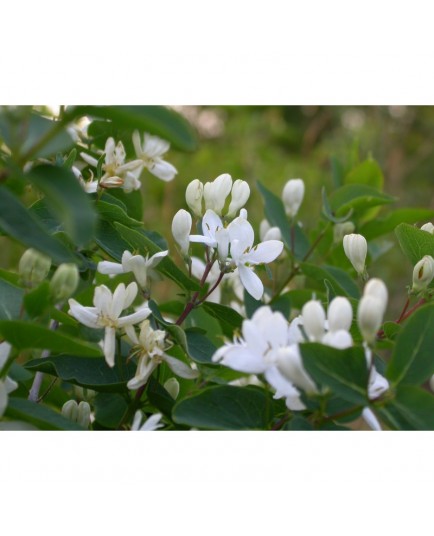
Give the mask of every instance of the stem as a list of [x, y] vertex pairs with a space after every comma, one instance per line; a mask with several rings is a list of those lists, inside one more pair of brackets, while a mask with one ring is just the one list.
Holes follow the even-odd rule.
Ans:
[[363, 409], [363, 405], [359, 405], [354, 407], [347, 410], [342, 411], [330, 416], [323, 417], [320, 421], [319, 423], [320, 425], [326, 422], [338, 419], [344, 417], [349, 416]]
[[[395, 322], [396, 324], [400, 324], [408, 318], [419, 308], [427, 302], [425, 298], [420, 299], [411, 309], [407, 311], [410, 302], [410, 298], [409, 296], [399, 317]], [[386, 336], [384, 330], [380, 330], [377, 334], [377, 338], [382, 339]]]
[[221, 272], [217, 280], [213, 286], [209, 289], [205, 296], [202, 297], [196, 304], [196, 306], [201, 305], [212, 293], [218, 286], [222, 280], [225, 274], [224, 272]]

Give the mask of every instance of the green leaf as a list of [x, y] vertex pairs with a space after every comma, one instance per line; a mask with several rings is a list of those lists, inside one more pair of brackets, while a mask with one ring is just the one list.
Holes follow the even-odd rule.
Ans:
[[50, 291], [50, 286], [48, 281], [43, 281], [37, 288], [33, 289], [24, 296], [24, 306], [26, 311], [30, 317], [34, 318], [39, 316], [43, 314], [48, 308], [51, 302]]
[[202, 306], [207, 313], [218, 321], [221, 327], [224, 334], [228, 337], [232, 338], [233, 334], [236, 329], [240, 329], [243, 321], [243, 318], [238, 312], [231, 308], [223, 305], [211, 302], [204, 302]]
[[[144, 231], [130, 229], [119, 223], [115, 223], [115, 227], [118, 231], [121, 237], [128, 242], [133, 249], [138, 250], [139, 254], [148, 253], [150, 256], [163, 250], [160, 247], [152, 241]], [[182, 288], [186, 290], [195, 290], [199, 289], [199, 285], [182, 272], [174, 263], [168, 255], [154, 268], [172, 280]]]
[[329, 274], [328, 279], [330, 279], [330, 275], [333, 276], [334, 281], [338, 283], [341, 288], [344, 289], [345, 293], [350, 297], [356, 299], [360, 299], [360, 291], [357, 285], [348, 273], [344, 270], [340, 268], [333, 266], [327, 265], [323, 265], [322, 268]]
[[72, 109], [68, 109], [67, 113], [72, 116], [76, 117], [85, 115], [109, 120], [118, 128], [128, 128], [131, 132], [137, 128], [141, 133], [147, 132], [157, 135], [170, 142], [178, 149], [186, 151], [192, 151], [196, 149], [197, 145], [196, 137], [192, 128], [186, 120], [180, 115], [174, 111], [162, 106], [77, 106]]
[[353, 347], [342, 350], [323, 345], [316, 343], [307, 343], [300, 345], [300, 347], [305, 369], [316, 383], [327, 386], [336, 394], [346, 400], [355, 404], [360, 404], [364, 405], [368, 403], [367, 387], [368, 383], [368, 370], [364, 353], [363, 348], [359, 347]]
[[352, 214], [353, 210], [351, 208], [347, 214], [339, 218], [337, 218], [331, 208], [327, 195], [325, 188], [323, 186], [322, 193], [322, 213], [325, 218], [329, 221], [336, 223], [340, 223], [344, 222], [349, 219]]
[[403, 251], [413, 265], [416, 265], [419, 260], [421, 260], [423, 256], [428, 255], [434, 256], [434, 235], [405, 223], [401, 223], [395, 230], [398, 240]]
[[332, 209], [336, 214], [338, 216], [346, 213], [352, 208], [360, 213], [365, 211], [369, 208], [386, 204], [391, 203], [396, 199], [379, 191], [369, 186], [358, 184], [346, 184], [334, 192], [330, 197], [330, 204]]
[[128, 405], [124, 398], [120, 394], [114, 393], [99, 393], [95, 398], [93, 402], [95, 409], [95, 419], [98, 423], [106, 428], [112, 429], [116, 429], [119, 425], [124, 415], [128, 408]]
[[388, 339], [393, 340], [395, 339], [397, 335], [400, 331], [402, 327], [401, 325], [396, 323], [392, 321], [388, 321], [383, 324], [383, 329], [385, 334]]
[[212, 364], [212, 357], [217, 349], [216, 347], [202, 331], [194, 328], [190, 328], [185, 331], [188, 347], [188, 353], [192, 360], [198, 363], [205, 364]]
[[412, 314], [400, 331], [396, 341], [394, 352], [387, 368], [386, 374], [389, 380], [396, 384], [401, 383], [411, 383], [420, 384], [430, 377], [434, 372], [434, 357], [433, 353], [434, 343], [434, 304], [429, 304], [422, 307]]
[[129, 217], [125, 210], [118, 205], [100, 200], [97, 202], [96, 207], [101, 217], [111, 223], [114, 222], [118, 222], [128, 227], [141, 227], [143, 226], [142, 222], [141, 222]]
[[20, 420], [31, 423], [41, 430], [60, 430], [81, 431], [84, 429], [76, 423], [64, 417], [50, 408], [24, 399], [11, 397], [9, 400], [5, 415], [10, 418]]
[[[303, 273], [310, 278], [315, 280], [323, 284], [326, 279], [335, 295], [342, 296], [348, 296], [354, 297], [355, 291], [353, 287], [348, 285], [348, 280], [344, 280], [346, 288], [338, 281], [334, 275], [338, 269], [334, 269], [332, 274], [331, 267], [322, 267], [309, 263], [303, 262], [300, 266], [302, 273]], [[353, 296], [347, 291], [350, 290]], [[338, 274], [342, 275], [341, 270]], [[343, 280], [343, 275], [341, 281]]]
[[0, 320], [9, 320], [18, 318], [20, 315], [22, 300], [23, 302], [24, 290], [0, 278]]
[[434, 218], [434, 210], [419, 208], [401, 208], [391, 212], [382, 218], [378, 218], [373, 221], [368, 222], [359, 229], [359, 231], [368, 241], [393, 231], [401, 223], [413, 224], [418, 223], [424, 223]]
[[112, 368], [107, 365], [104, 359], [100, 359], [72, 356], [74, 355], [61, 355], [31, 360], [25, 366], [28, 370], [44, 372], [58, 377], [67, 382], [101, 392], [123, 392], [127, 391], [126, 384], [135, 374], [136, 366], [131, 360], [128, 364], [123, 363]]
[[125, 250], [131, 250], [131, 245], [123, 239], [112, 224], [105, 220], [99, 220], [95, 240], [99, 247], [114, 259], [121, 263], [122, 256]]
[[306, 419], [300, 416], [294, 416], [285, 426], [283, 429], [289, 431], [313, 431], [313, 427], [311, 423]]
[[384, 184], [384, 177], [381, 169], [377, 162], [371, 158], [368, 159], [360, 163], [347, 174], [344, 180], [345, 184], [351, 184], [366, 185], [376, 189], [382, 191]]
[[[37, 144], [46, 134], [58, 125], [58, 122], [41, 116], [35, 113], [30, 115], [30, 119], [26, 126], [24, 139], [21, 142], [21, 153], [24, 154]], [[54, 155], [59, 152], [63, 153], [69, 150], [74, 144], [74, 142], [65, 129], [58, 131], [56, 135], [45, 144], [34, 154], [32, 154], [32, 158], [49, 156]]]
[[310, 246], [309, 241], [297, 223], [294, 226], [294, 231], [291, 230], [291, 225], [286, 215], [283, 203], [277, 196], [270, 191], [258, 181], [257, 184], [264, 201], [265, 207], [265, 214], [267, 219], [272, 226], [277, 226], [280, 230], [282, 234], [282, 239], [289, 251], [294, 251], [294, 255], [297, 260], [302, 260], [308, 251]]
[[29, 349], [44, 349], [56, 352], [71, 352], [79, 356], [99, 357], [103, 355], [102, 350], [98, 345], [91, 343], [54, 331], [42, 326], [19, 320], [14, 320], [10, 321], [2, 320], [0, 323], [0, 334], [18, 350]]
[[398, 430], [434, 430], [434, 396], [430, 393], [418, 387], [412, 386], [400, 386], [397, 391], [395, 398], [389, 401], [383, 406], [375, 409], [380, 416], [390, 428]]
[[148, 386], [146, 392], [149, 402], [159, 410], [167, 417], [172, 420], [172, 412], [175, 402], [174, 400], [162, 385], [151, 376], [149, 379]]
[[41, 191], [43, 192], [49, 204], [50, 208], [59, 220], [63, 222], [65, 231], [71, 238], [75, 244], [82, 246], [88, 243], [93, 237], [95, 229], [96, 219], [96, 214], [88, 194], [84, 191], [79, 182], [72, 172], [66, 168], [48, 165], [41, 165], [34, 168], [26, 174], [26, 178]]
[[184, 399], [175, 405], [172, 415], [175, 422], [193, 427], [215, 430], [260, 430], [267, 429], [272, 418], [271, 411], [271, 401], [265, 392], [257, 388], [228, 386], [217, 386], [206, 389], [199, 393]]
[[70, 262], [74, 262], [76, 259], [70, 251], [58, 240], [50, 235], [38, 219], [28, 211], [26, 207], [4, 187], [0, 185], [0, 229], [10, 236], [28, 247], [32, 247], [50, 256], [55, 263]]

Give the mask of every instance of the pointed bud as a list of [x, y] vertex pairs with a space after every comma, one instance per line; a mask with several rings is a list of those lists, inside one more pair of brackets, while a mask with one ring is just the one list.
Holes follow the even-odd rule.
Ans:
[[176, 400], [178, 396], [180, 388], [180, 385], [178, 381], [175, 377], [173, 377], [169, 379], [164, 383], [164, 387], [166, 390], [174, 400]]
[[187, 187], [185, 196], [187, 204], [192, 211], [197, 217], [201, 217], [203, 212], [202, 209], [202, 200], [204, 192], [204, 186], [202, 182], [196, 179], [191, 181]]
[[282, 200], [285, 206], [286, 214], [292, 218], [297, 214], [303, 200], [304, 196], [305, 188], [303, 180], [298, 178], [299, 179], [290, 179], [285, 185], [282, 194]]
[[53, 298], [56, 303], [60, 302], [69, 298], [73, 295], [77, 288], [79, 283], [79, 274], [77, 266], [71, 263], [64, 263], [59, 266], [55, 272], [50, 282], [50, 290]]
[[370, 295], [364, 295], [359, 302], [357, 314], [357, 319], [360, 331], [365, 341], [370, 344], [374, 342], [378, 331], [382, 323], [383, 317], [383, 305], [378, 299]]
[[434, 225], [430, 222], [429, 222], [425, 224], [421, 227], [421, 230], [425, 231], [431, 234], [434, 234]]
[[349, 221], [341, 223], [336, 223], [334, 226], [333, 231], [334, 243], [339, 244], [343, 239], [345, 235], [353, 233], [355, 229], [355, 226], [353, 222]]
[[343, 237], [343, 245], [345, 253], [347, 257], [350, 261], [357, 273], [361, 275], [365, 272], [365, 263], [367, 252], [367, 244], [366, 240], [362, 235], [358, 234], [350, 234]]
[[228, 174], [222, 174], [215, 179], [212, 184], [212, 195], [214, 207], [213, 211], [220, 215], [221, 215], [223, 209], [227, 198], [232, 188], [232, 177]]
[[24, 252], [19, 262], [19, 273], [23, 282], [26, 286], [33, 287], [38, 285], [45, 279], [49, 272], [51, 265], [51, 259], [47, 256], [32, 248], [30, 248]]
[[63, 406], [61, 412], [64, 417], [74, 422], [77, 422], [78, 412], [78, 405], [76, 401], [74, 400], [68, 400]]
[[77, 423], [84, 428], [88, 428], [88, 427], [90, 423], [90, 406], [88, 402], [82, 401], [81, 401], [78, 406], [77, 419]]
[[371, 278], [366, 284], [364, 288], [364, 296], [371, 296], [377, 299], [381, 305], [383, 314], [386, 310], [388, 299], [388, 294], [387, 287], [381, 279], [375, 278]]
[[412, 291], [419, 292], [427, 288], [428, 285], [430, 284], [434, 277], [434, 258], [426, 254], [415, 266], [413, 272], [413, 282]]
[[190, 213], [183, 209], [180, 209], [175, 215], [172, 222], [172, 232], [173, 236], [179, 247], [181, 252], [184, 256], [188, 256], [189, 246], [190, 244], [189, 239], [190, 231], [191, 233], [192, 219]]
[[352, 307], [348, 299], [343, 297], [335, 297], [330, 303], [328, 309], [328, 326], [330, 331], [333, 332], [341, 330], [349, 331], [352, 323], [353, 317], [353, 312]]
[[99, 186], [102, 188], [106, 188], [106, 189], [122, 187], [124, 184], [124, 179], [120, 177], [116, 176], [112, 176], [110, 177], [102, 178], [99, 182]]
[[306, 333], [312, 341], [320, 341], [324, 335], [325, 331], [325, 312], [320, 302], [315, 300], [311, 300], [305, 304], [302, 309], [302, 319], [303, 327]]
[[284, 377], [287, 379], [297, 387], [302, 389], [308, 394], [318, 392], [315, 384], [304, 368], [298, 347], [299, 346], [293, 345], [291, 346], [283, 347], [278, 350], [277, 357], [277, 367]]
[[247, 182], [239, 179], [234, 182], [231, 193], [231, 200], [228, 211], [227, 216], [231, 218], [235, 217], [236, 213], [244, 206], [249, 198], [250, 194], [250, 188]]

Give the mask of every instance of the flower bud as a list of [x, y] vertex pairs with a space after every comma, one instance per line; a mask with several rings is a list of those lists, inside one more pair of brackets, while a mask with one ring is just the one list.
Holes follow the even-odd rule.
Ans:
[[231, 191], [232, 187], [232, 177], [228, 174], [223, 174], [219, 176], [212, 182], [211, 195], [214, 208], [212, 209], [220, 216], [223, 210], [227, 197]]
[[78, 405], [76, 401], [74, 400], [68, 400], [63, 406], [61, 412], [64, 417], [74, 422], [77, 422], [78, 412]]
[[432, 392], [433, 391], [434, 393], [434, 375], [432, 375], [429, 381], [429, 385]]
[[334, 243], [338, 244], [342, 241], [345, 235], [353, 233], [355, 229], [355, 227], [354, 223], [350, 221], [348, 221], [341, 223], [337, 223], [335, 224], [333, 229]]
[[304, 197], [305, 188], [303, 180], [298, 178], [299, 179], [290, 179], [285, 185], [282, 194], [282, 200], [285, 206], [286, 214], [292, 218], [296, 215], [299, 209]]
[[175, 215], [172, 222], [172, 234], [175, 240], [179, 246], [181, 252], [184, 256], [188, 256], [189, 244], [190, 246], [189, 237], [191, 231], [192, 219], [190, 213], [183, 209], [180, 209]]
[[348, 299], [343, 297], [335, 297], [330, 303], [328, 309], [328, 326], [330, 331], [333, 332], [341, 330], [349, 331], [352, 323], [353, 317], [353, 312], [352, 307]]
[[185, 196], [187, 204], [194, 214], [198, 217], [202, 217], [202, 200], [204, 192], [204, 186], [202, 182], [196, 179], [191, 181], [187, 187]]
[[351, 335], [348, 331], [340, 329], [336, 331], [330, 331], [326, 333], [321, 342], [326, 345], [339, 349], [345, 349], [350, 347], [353, 345], [353, 341]]
[[99, 186], [102, 188], [106, 188], [106, 189], [122, 187], [124, 184], [124, 179], [120, 177], [116, 176], [109, 176], [111, 177], [102, 178], [99, 182]]
[[293, 345], [291, 346], [283, 347], [278, 350], [276, 363], [278, 369], [286, 379], [287, 379], [297, 387], [302, 389], [307, 393], [317, 393], [317, 387], [304, 368], [298, 347], [299, 346]]
[[363, 274], [365, 271], [365, 263], [367, 252], [367, 244], [366, 240], [362, 235], [358, 234], [350, 234], [344, 236], [343, 241], [343, 245], [345, 253], [347, 257], [350, 261], [354, 268], [358, 274]]
[[78, 424], [84, 428], [88, 428], [88, 427], [90, 423], [90, 406], [88, 402], [82, 401], [81, 401], [78, 406], [77, 420], [76, 421]]
[[232, 187], [231, 196], [231, 200], [228, 211], [227, 216], [233, 218], [236, 214], [246, 203], [249, 198], [250, 194], [250, 188], [247, 182], [243, 180], [238, 179], [234, 183]]
[[423, 230], [431, 234], [434, 234], [434, 225], [430, 222], [429, 222], [425, 224], [421, 227], [421, 230]]
[[376, 297], [369, 295], [364, 295], [361, 299], [358, 306], [357, 317], [358, 325], [364, 340], [369, 343], [373, 343], [375, 341], [376, 335], [382, 323], [383, 317], [383, 304]]
[[372, 278], [365, 285], [363, 294], [366, 296], [370, 296], [374, 297], [381, 303], [382, 307], [383, 315], [386, 309], [388, 300], [388, 294], [387, 287], [381, 279], [376, 278]]
[[180, 388], [180, 385], [178, 381], [175, 377], [171, 377], [173, 378], [169, 378], [164, 384], [164, 387], [166, 390], [174, 400], [176, 400], [178, 396]]
[[229, 246], [230, 240], [229, 233], [227, 229], [218, 229], [215, 234], [215, 237], [217, 241], [217, 246], [218, 256], [220, 261], [225, 262], [228, 257], [229, 253]]
[[413, 272], [413, 282], [412, 291], [418, 292], [424, 290], [430, 284], [434, 277], [434, 258], [426, 254], [415, 266]]
[[31, 287], [37, 286], [39, 284], [45, 279], [49, 272], [51, 265], [51, 259], [47, 256], [32, 248], [25, 251], [19, 262], [19, 273], [25, 285]]
[[69, 298], [73, 295], [77, 288], [79, 283], [79, 274], [77, 266], [71, 263], [64, 263], [59, 266], [55, 272], [50, 282], [50, 290], [53, 298], [56, 303], [60, 302]]
[[325, 312], [320, 302], [315, 300], [311, 300], [305, 304], [302, 309], [302, 319], [303, 327], [306, 333], [312, 341], [320, 341], [324, 335], [325, 331]]

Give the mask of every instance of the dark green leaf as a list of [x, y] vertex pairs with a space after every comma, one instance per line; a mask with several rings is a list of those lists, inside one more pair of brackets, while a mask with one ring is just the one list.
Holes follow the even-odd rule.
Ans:
[[353, 347], [342, 350], [337, 349], [316, 343], [304, 343], [300, 347], [304, 365], [309, 375], [320, 385], [328, 386], [335, 393], [344, 399], [355, 404], [366, 404], [368, 400], [367, 392], [368, 378], [368, 370], [364, 353], [363, 348], [359, 347]]
[[333, 211], [335, 212], [337, 216], [345, 214], [352, 208], [360, 212], [363, 212], [372, 207], [392, 203], [396, 199], [379, 191], [369, 186], [358, 184], [346, 184], [334, 192], [330, 197], [330, 204]]
[[303, 259], [309, 249], [310, 245], [308, 240], [301, 229], [298, 224], [294, 224], [293, 231], [286, 215], [283, 203], [279, 198], [265, 187], [258, 181], [258, 188], [263, 198], [265, 206], [265, 215], [270, 224], [279, 228], [282, 234], [282, 239], [289, 251], [294, 251], [295, 258], [299, 260]]
[[434, 430], [434, 396], [430, 393], [418, 387], [412, 386], [400, 386], [397, 391], [395, 398], [391, 400], [381, 407], [376, 409], [380, 416], [390, 428], [398, 430]]
[[259, 389], [249, 387], [217, 386], [206, 389], [199, 393], [184, 399], [176, 404], [173, 411], [173, 418], [175, 422], [193, 427], [216, 430], [262, 430], [268, 428], [272, 418], [271, 411], [271, 401], [266, 393]]
[[306, 419], [300, 416], [294, 416], [285, 426], [283, 429], [289, 431], [312, 431], [313, 427], [311, 423]]
[[219, 323], [221, 327], [224, 334], [228, 337], [232, 338], [234, 331], [241, 328], [243, 318], [238, 312], [231, 308], [220, 304], [209, 302], [205, 302], [202, 306], [207, 313], [216, 319]]
[[28, 349], [45, 349], [57, 352], [72, 352], [79, 356], [99, 357], [103, 355], [102, 350], [98, 345], [60, 333], [39, 325], [17, 320], [10, 321], [2, 320], [0, 323], [0, 334], [18, 350]]
[[424, 223], [431, 220], [434, 216], [434, 211], [432, 210], [419, 208], [401, 208], [391, 212], [382, 218], [378, 218], [373, 221], [368, 222], [359, 229], [359, 231], [368, 241], [393, 231], [400, 223], [414, 224], [419, 222], [423, 224]]
[[192, 360], [198, 363], [212, 364], [212, 357], [217, 349], [216, 347], [202, 331], [193, 328], [185, 330], [185, 334], [187, 338], [188, 349], [188, 353]]
[[4, 187], [0, 185], [0, 229], [10, 236], [28, 247], [32, 247], [50, 256], [55, 263], [70, 262], [74, 262], [75, 258], [69, 250], [58, 240], [49, 234], [39, 220], [34, 217], [20, 201], [16, 198]]
[[26, 311], [30, 317], [34, 318], [41, 315], [49, 306], [51, 301], [50, 296], [50, 286], [48, 281], [43, 281], [37, 288], [33, 289], [24, 296], [24, 306]]
[[20, 288], [0, 278], [0, 320], [9, 320], [18, 318], [20, 315], [21, 306], [24, 294], [24, 291]]
[[393, 383], [411, 383], [420, 384], [430, 377], [434, 372], [434, 304], [428, 304], [414, 312], [404, 326], [400, 331], [396, 341], [394, 352], [387, 368], [387, 376]]
[[[302, 272], [303, 273], [310, 278], [315, 280], [323, 284], [326, 279], [329, 285], [333, 291], [335, 295], [340, 296], [350, 296], [349, 292], [345, 289], [341, 283], [335, 278], [334, 274], [330, 270], [330, 266], [326, 271], [325, 267], [321, 267], [310, 263], [301, 263], [300, 267]], [[345, 285], [349, 288], [347, 284]]]
[[120, 394], [114, 393], [99, 393], [95, 398], [93, 404], [95, 408], [95, 419], [98, 423], [106, 428], [112, 429], [116, 429], [119, 425], [124, 415], [128, 408], [128, 405], [124, 398]]
[[146, 388], [146, 393], [150, 403], [163, 413], [167, 417], [170, 419], [172, 418], [172, 410], [174, 406], [175, 402], [174, 400], [166, 390], [164, 387], [151, 376], [149, 380], [147, 390]]
[[395, 230], [399, 242], [402, 249], [413, 265], [414, 265], [426, 255], [434, 256], [434, 235], [405, 223], [401, 223]]
[[10, 418], [22, 420], [31, 423], [41, 430], [68, 430], [83, 431], [82, 427], [46, 406], [35, 403], [24, 399], [11, 397], [9, 400], [5, 415]]
[[[25, 136], [21, 143], [21, 153], [25, 154], [40, 142], [40, 141], [48, 132], [57, 127], [58, 123], [59, 122], [48, 119], [37, 114], [32, 114], [24, 132]], [[54, 155], [59, 152], [64, 152], [70, 149], [73, 145], [73, 141], [65, 129], [59, 129], [55, 136], [42, 146], [34, 153], [32, 153], [32, 158], [37, 157], [44, 157]]]
[[330, 204], [328, 200], [326, 191], [323, 186], [322, 193], [322, 213], [327, 220], [336, 223], [340, 223], [344, 222], [349, 219], [353, 211], [351, 208], [347, 214], [341, 217], [337, 218], [331, 208]]
[[144, 224], [141, 222], [129, 217], [127, 213], [118, 205], [100, 200], [96, 205], [96, 207], [101, 217], [111, 223], [118, 222], [128, 227], [140, 227]]

